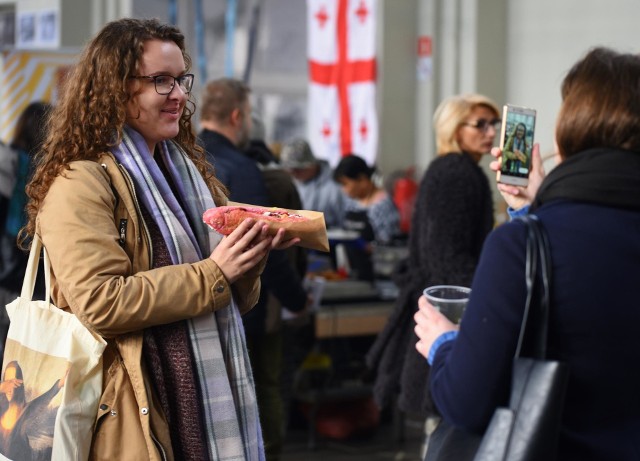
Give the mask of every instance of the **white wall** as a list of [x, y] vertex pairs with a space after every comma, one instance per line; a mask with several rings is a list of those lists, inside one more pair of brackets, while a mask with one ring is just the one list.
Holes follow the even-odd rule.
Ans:
[[506, 29], [502, 26], [506, 21], [505, 5], [508, 0], [419, 0], [416, 18], [419, 34], [432, 36], [433, 46], [433, 76], [417, 83], [416, 123], [413, 128], [417, 139], [414, 160], [420, 174], [434, 157], [435, 147], [432, 122], [434, 110], [442, 100], [452, 95], [464, 93], [482, 93], [492, 98], [500, 105], [504, 103], [505, 95], [505, 57]]
[[387, 0], [378, 2], [378, 65], [379, 77], [377, 90], [379, 127], [379, 139], [377, 167], [384, 175], [399, 169], [415, 164], [416, 138], [415, 133], [417, 121], [415, 112], [417, 87], [415, 74], [417, 35], [416, 4], [415, 0]]
[[[540, 144], [543, 154], [553, 152], [553, 135], [556, 116], [560, 105], [560, 84], [569, 68], [593, 46], [608, 46], [620, 51], [636, 53], [640, 51], [640, 28], [637, 21], [640, 16], [640, 3], [636, 0], [535, 0], [509, 0], [508, 5], [508, 34], [506, 54], [507, 69], [507, 102], [533, 107], [538, 110], [536, 138]], [[550, 166], [553, 162], [544, 164]]]

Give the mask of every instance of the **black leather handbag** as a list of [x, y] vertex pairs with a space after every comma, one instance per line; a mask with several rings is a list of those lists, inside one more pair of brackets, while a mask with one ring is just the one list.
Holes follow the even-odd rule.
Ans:
[[550, 307], [551, 262], [548, 239], [541, 223], [534, 214], [521, 218], [528, 227], [526, 277], [528, 295], [513, 367], [509, 407], [496, 409], [473, 461], [505, 461], [552, 460], [556, 458], [557, 441], [569, 371], [567, 364], [547, 359], [547, 337]]
[[520, 218], [527, 226], [528, 231], [526, 253], [526, 281], [528, 293], [512, 372], [512, 382], [509, 406], [505, 408], [497, 408], [487, 429], [483, 436], [467, 433], [448, 424], [443, 419], [430, 438], [425, 461], [509, 461], [554, 460], [568, 374], [568, 365], [547, 358], [547, 338], [550, 304], [551, 260], [547, 235], [535, 214]]

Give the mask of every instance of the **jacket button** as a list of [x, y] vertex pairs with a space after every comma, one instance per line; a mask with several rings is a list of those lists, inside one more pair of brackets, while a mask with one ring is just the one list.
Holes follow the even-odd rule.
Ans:
[[99, 410], [105, 411], [109, 408], [108, 405], [105, 404], [101, 404], [99, 408], [101, 409]]
[[225, 288], [223, 284], [219, 284], [215, 289], [216, 292], [219, 293], [223, 293]]
[[142, 409], [141, 407], [141, 411], [140, 409], [142, 415], [147, 415], [149, 411], [148, 408], [144, 407]]

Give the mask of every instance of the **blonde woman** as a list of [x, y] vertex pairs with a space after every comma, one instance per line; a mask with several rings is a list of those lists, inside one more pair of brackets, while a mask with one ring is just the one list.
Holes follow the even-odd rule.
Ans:
[[481, 158], [491, 150], [500, 124], [498, 108], [494, 102], [482, 95], [471, 94], [455, 96], [442, 101], [435, 112], [434, 121], [438, 156], [431, 163], [421, 181], [415, 207], [409, 238], [409, 256], [394, 276], [400, 291], [394, 314], [368, 354], [368, 364], [377, 371], [375, 398], [382, 407], [397, 397], [399, 409], [410, 414], [419, 414], [426, 417], [436, 412], [426, 387], [429, 367], [424, 359], [414, 348], [417, 338], [413, 330], [413, 317], [419, 297], [425, 287], [440, 284], [448, 284], [469, 286], [485, 239], [493, 225], [492, 195], [487, 177], [478, 164]]

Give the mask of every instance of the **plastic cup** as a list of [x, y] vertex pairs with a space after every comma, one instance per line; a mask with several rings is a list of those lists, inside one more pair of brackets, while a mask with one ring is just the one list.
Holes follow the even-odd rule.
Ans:
[[471, 289], [466, 287], [449, 285], [438, 285], [425, 288], [423, 293], [431, 305], [437, 309], [453, 323], [459, 324], [469, 299]]

